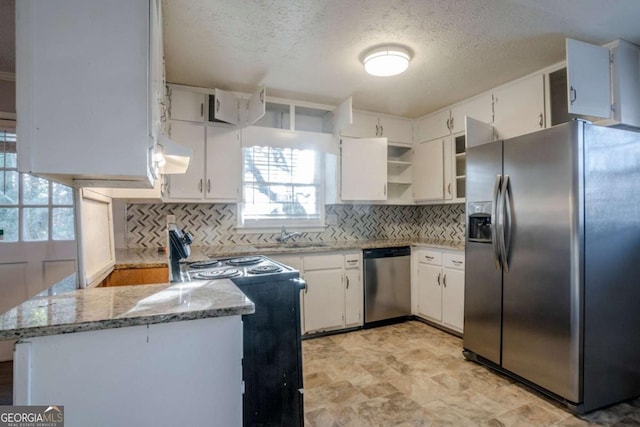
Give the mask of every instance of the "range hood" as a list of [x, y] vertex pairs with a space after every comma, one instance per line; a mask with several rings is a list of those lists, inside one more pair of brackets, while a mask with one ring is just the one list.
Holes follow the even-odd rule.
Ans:
[[184, 174], [187, 170], [193, 153], [191, 148], [185, 146], [177, 143], [164, 134], [161, 134], [158, 139], [155, 155], [155, 159], [161, 174]]

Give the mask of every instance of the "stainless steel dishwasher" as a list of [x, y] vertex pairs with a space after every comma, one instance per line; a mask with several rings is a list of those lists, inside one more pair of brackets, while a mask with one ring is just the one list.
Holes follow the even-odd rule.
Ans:
[[387, 248], [364, 250], [364, 294], [365, 313], [364, 320], [366, 328], [404, 320], [411, 315], [410, 266], [410, 247], [403, 247]]

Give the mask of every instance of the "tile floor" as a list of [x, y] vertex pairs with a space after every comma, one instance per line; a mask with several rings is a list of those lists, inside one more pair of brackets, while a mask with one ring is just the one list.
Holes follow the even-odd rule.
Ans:
[[463, 340], [417, 321], [410, 322], [374, 329], [364, 330], [303, 341], [305, 404], [305, 421], [307, 426], [438, 426], [442, 425], [465, 426], [527, 426], [640, 425], [640, 398], [578, 417], [571, 414], [558, 404], [504, 376], [495, 373], [480, 365], [465, 360], [461, 355]]

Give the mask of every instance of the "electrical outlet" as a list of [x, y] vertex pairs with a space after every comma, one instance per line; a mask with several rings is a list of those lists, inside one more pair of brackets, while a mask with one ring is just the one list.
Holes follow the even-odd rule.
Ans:
[[458, 222], [462, 224], [465, 224], [466, 218], [465, 214], [460, 214], [459, 217]]
[[175, 216], [176, 215], [167, 215], [167, 226], [169, 226], [171, 224], [175, 224], [176, 219]]
[[332, 214], [326, 216], [326, 224], [329, 225], [337, 225], [337, 216], [338, 215]]

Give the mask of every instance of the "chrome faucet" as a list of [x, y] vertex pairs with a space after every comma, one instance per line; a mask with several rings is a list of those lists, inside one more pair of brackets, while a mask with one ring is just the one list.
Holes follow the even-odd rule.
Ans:
[[301, 233], [297, 232], [287, 233], [285, 226], [282, 226], [280, 235], [276, 240], [281, 243], [285, 243], [289, 240], [294, 237], [301, 236]]

